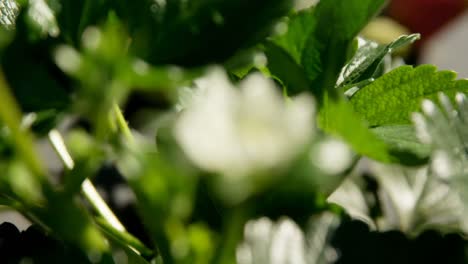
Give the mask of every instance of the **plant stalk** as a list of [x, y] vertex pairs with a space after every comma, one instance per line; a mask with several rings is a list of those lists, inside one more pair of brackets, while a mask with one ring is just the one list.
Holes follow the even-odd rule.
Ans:
[[[107, 232], [118, 238], [120, 241], [124, 241], [128, 247], [138, 254], [144, 256], [151, 255], [152, 250], [149, 249], [135, 237], [128, 233], [123, 225], [115, 215], [97, 191], [93, 184], [89, 179], [85, 179], [81, 186], [82, 191], [85, 197], [92, 206], [94, 210], [98, 213], [102, 220], [96, 222]], [[48, 137], [54, 149], [64, 164], [67, 169], [72, 170], [75, 164], [71, 156], [68, 151], [61, 135], [55, 128], [49, 132]]]

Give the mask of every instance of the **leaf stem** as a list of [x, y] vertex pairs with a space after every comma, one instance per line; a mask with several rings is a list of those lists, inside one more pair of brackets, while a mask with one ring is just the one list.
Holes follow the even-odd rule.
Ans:
[[134, 142], [134, 138], [128, 125], [127, 121], [126, 121], [122, 112], [118, 104], [114, 102], [113, 107], [113, 111], [114, 111], [118, 127], [119, 127], [126, 140], [130, 142], [130, 143]]
[[[111, 234], [120, 241], [124, 241], [128, 247], [137, 253], [143, 256], [148, 256], [152, 254], [152, 251], [136, 238], [127, 232], [125, 228], [106, 203], [97, 191], [93, 184], [89, 179], [85, 179], [82, 184], [81, 188], [85, 197], [99, 215], [100, 217], [97, 222], [106, 232]], [[72, 170], [74, 167], [74, 162], [68, 151], [61, 135], [55, 128], [49, 132], [48, 137], [54, 149], [64, 164], [67, 169]]]
[[[125, 231], [125, 228], [111, 210], [99, 194], [96, 189], [92, 183], [89, 179], [85, 179], [82, 184], [81, 188], [83, 193], [86, 198], [97, 212], [114, 228], [120, 231]], [[59, 132], [55, 128], [48, 133], [49, 140], [57, 154], [64, 164], [67, 169], [72, 170], [75, 164], [67, 149], [62, 137]]]
[[142, 257], [149, 258], [154, 257], [154, 252], [150, 249], [145, 246], [142, 242], [135, 237], [129, 233], [125, 232], [121, 232], [112, 227], [106, 220], [101, 217], [97, 217], [96, 222], [100, 227], [116, 241], [120, 244], [127, 246], [135, 252], [139, 253]]
[[241, 206], [232, 209], [230, 215], [225, 223], [223, 234], [224, 240], [221, 244], [220, 250], [217, 257], [213, 263], [232, 264], [236, 263], [235, 258], [236, 248], [239, 242], [243, 236], [243, 228], [248, 216], [247, 208]]

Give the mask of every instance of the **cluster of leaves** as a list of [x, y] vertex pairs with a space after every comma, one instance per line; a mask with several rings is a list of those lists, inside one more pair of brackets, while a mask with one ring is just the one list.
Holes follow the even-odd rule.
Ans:
[[[385, 45], [357, 37], [360, 31], [383, 7], [385, 0], [324, 0], [297, 11], [292, 0], [192, 0], [80, 1], [58, 0], [1, 1], [0, 6], [0, 169], [0, 204], [16, 209], [53, 238], [47, 238], [47, 252], [82, 263], [158, 263], [273, 263], [277, 261], [301, 263], [328, 263], [353, 258], [343, 248], [341, 257], [329, 242], [344, 213], [361, 220], [377, 231], [398, 230], [415, 237], [429, 229], [445, 232], [467, 232], [464, 222], [466, 198], [462, 187], [466, 185], [467, 108], [463, 94], [468, 90], [468, 80], [457, 80], [454, 72], [440, 71], [431, 65], [394, 67], [390, 61], [393, 50], [418, 40], [419, 34], [403, 36]], [[256, 117], [268, 124], [255, 130], [242, 127], [241, 151], [251, 151], [247, 165], [226, 170], [227, 159], [237, 154], [226, 150], [217, 157], [209, 156], [213, 150], [188, 151], [182, 137], [200, 133], [205, 135], [197, 146], [207, 146], [211, 132], [228, 122], [240, 122], [247, 127]], [[112, 173], [122, 175], [125, 189], [137, 211], [135, 227], [121, 224], [97, 193], [91, 181], [106, 166], [112, 167]], [[205, 120], [206, 130], [196, 126], [188, 133], [177, 133], [185, 113], [202, 101], [204, 85], [215, 92], [212, 108], [199, 107], [206, 119], [224, 117], [223, 122], [213, 124]], [[3, 224], [1, 230], [9, 241], [29, 240], [29, 229], [22, 234]], [[277, 167], [258, 156], [279, 152], [289, 152]], [[314, 95], [317, 125], [307, 119], [311, 102], [302, 93]], [[58, 156], [38, 155], [37, 142], [52, 146]], [[23, 256], [48, 263], [47, 256], [34, 251]], [[238, 103], [224, 98], [227, 94], [244, 101], [239, 108], [225, 108]], [[424, 101], [426, 115], [411, 118]], [[284, 99], [267, 90], [277, 88], [272, 80], [283, 90]], [[443, 111], [428, 100], [438, 99], [440, 91], [445, 94], [440, 100]], [[304, 119], [304, 128], [283, 128]], [[218, 157], [223, 166], [212, 166], [206, 162]], [[306, 131], [305, 141], [297, 141], [298, 131]], [[253, 116], [253, 120], [239, 121], [243, 114]], [[22, 257], [12, 252], [13, 262]], [[207, 110], [227, 110], [222, 113], [213, 113]], [[261, 143], [252, 146], [256, 136]], [[229, 90], [238, 84], [242, 89]], [[125, 118], [119, 107], [125, 107]], [[131, 121], [131, 130], [124, 118]], [[452, 106], [457, 96], [457, 107]]]

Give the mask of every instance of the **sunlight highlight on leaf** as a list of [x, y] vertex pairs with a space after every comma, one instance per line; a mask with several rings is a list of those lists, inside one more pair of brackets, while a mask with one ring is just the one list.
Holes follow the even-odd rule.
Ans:
[[0, 26], [3, 26], [7, 28], [11, 28], [14, 27], [16, 18], [18, 14], [19, 10], [19, 8], [15, 0], [1, 0], [0, 3]]

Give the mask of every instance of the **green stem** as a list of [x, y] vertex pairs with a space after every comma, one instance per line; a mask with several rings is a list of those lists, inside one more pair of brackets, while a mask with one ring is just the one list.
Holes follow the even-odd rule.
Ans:
[[228, 218], [224, 228], [224, 235], [223, 233], [224, 240], [219, 247], [221, 247], [218, 256], [213, 263], [230, 264], [236, 264], [235, 256], [236, 250], [238, 244], [241, 240], [243, 236], [243, 231], [244, 225], [247, 219], [247, 212], [246, 208], [239, 207], [233, 209], [232, 212]]
[[131, 143], [134, 142], [134, 138], [121, 110], [117, 103], [114, 103], [113, 108], [118, 126], [125, 138], [125, 139]]
[[[84, 196], [101, 218], [98, 222], [99, 225], [109, 233], [113, 234], [114, 237], [118, 237], [122, 241], [128, 242], [128, 246], [137, 253], [143, 256], [147, 256], [152, 254], [151, 250], [145, 247], [144, 244], [127, 232], [125, 228], [99, 194], [92, 183], [89, 179], [85, 179], [82, 184], [81, 188]], [[48, 137], [54, 149], [68, 170], [72, 170], [74, 167], [74, 162], [67, 149], [62, 137], [58, 131], [54, 129], [49, 132]]]
[[[99, 215], [103, 217], [108, 223], [116, 229], [120, 231], [125, 231], [125, 228], [107, 205], [103, 199], [99, 194], [92, 183], [89, 179], [85, 179], [82, 184], [81, 188], [83, 193], [85, 197], [90, 203]], [[74, 162], [68, 151], [61, 135], [57, 130], [54, 129], [49, 132], [48, 137], [50, 142], [57, 154], [64, 164], [67, 169], [71, 171], [74, 167]]]
[[145, 246], [142, 242], [135, 237], [129, 233], [125, 232], [121, 232], [117, 230], [112, 226], [102, 217], [96, 217], [96, 222], [103, 230], [106, 233], [114, 239], [114, 240], [121, 245], [126, 246], [137, 252], [140, 255], [145, 258], [151, 258], [154, 256], [154, 252], [150, 249]]

